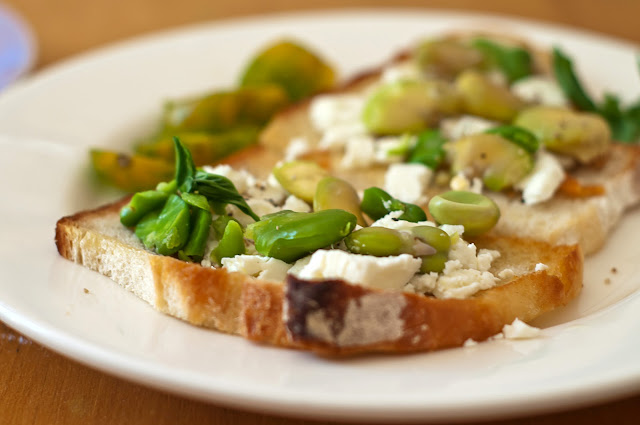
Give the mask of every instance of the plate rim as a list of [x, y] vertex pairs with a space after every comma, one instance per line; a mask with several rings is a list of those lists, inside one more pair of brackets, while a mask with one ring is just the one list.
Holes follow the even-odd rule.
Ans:
[[[45, 79], [57, 72], [64, 72], [68, 69], [93, 58], [104, 56], [121, 49], [126, 46], [130, 48], [139, 48], [147, 43], [160, 37], [169, 37], [194, 31], [205, 31], [223, 22], [228, 26], [234, 26], [238, 24], [251, 24], [276, 19], [326, 19], [331, 16], [348, 14], [355, 15], [364, 10], [368, 13], [377, 15], [388, 14], [390, 10], [382, 11], [378, 9], [355, 9], [323, 10], [319, 13], [313, 11], [284, 13], [255, 17], [244, 17], [185, 26], [144, 35], [121, 41], [75, 56], [71, 59], [59, 63], [51, 67], [46, 68], [23, 80], [18, 88], [13, 89], [13, 93], [19, 93], [20, 88], [40, 79]], [[142, 376], [136, 376], [134, 380], [130, 374], [132, 370], [120, 370], [114, 371], [106, 362], [97, 365], [77, 356], [80, 350], [74, 356], [62, 347], [63, 343], [74, 339], [73, 335], [62, 334], [56, 329], [51, 329], [35, 322], [25, 321], [20, 322], [18, 312], [12, 312], [11, 306], [6, 306], [0, 300], [0, 318], [13, 328], [59, 353], [86, 365], [127, 380], [151, 386], [158, 389], [167, 390], [166, 384], [152, 379], [154, 375]], [[614, 38], [599, 35], [590, 31], [576, 30], [567, 26], [505, 16], [488, 14], [472, 15], [445, 10], [445, 15], [464, 17], [482, 18], [522, 22], [529, 25], [559, 28], [574, 33], [584, 33], [591, 37], [595, 36], [599, 39], [608, 39], [617, 44], [628, 44], [624, 40], [620, 41]], [[239, 405], [245, 401], [237, 398], [238, 394], [233, 395], [234, 401], [222, 394], [217, 394], [216, 398], [194, 394], [186, 389], [177, 388], [176, 392], [184, 396], [212, 401], [220, 402], [247, 410], [247, 406]], [[262, 399], [264, 406], [249, 409], [263, 411], [271, 406], [270, 413], [285, 414], [291, 416], [310, 417], [303, 414], [297, 414], [288, 409], [286, 400], [280, 400], [284, 405], [273, 406], [274, 400], [270, 399]], [[342, 410], [327, 413], [326, 419], [358, 419], [363, 411], [356, 411], [348, 406], [344, 406]], [[468, 418], [467, 414], [455, 414], [440, 411], [432, 413], [427, 419], [459, 419]], [[418, 10], [423, 14], [431, 16], [440, 15], [442, 10], [430, 9], [404, 9], [392, 8], [398, 14], [413, 13]], [[618, 394], [610, 399], [636, 391], [640, 389], [640, 380], [630, 382], [623, 388], [618, 387]], [[406, 412], [407, 416], [393, 417], [397, 420], [425, 420], [423, 409], [418, 407], [416, 411]], [[534, 412], [543, 412], [539, 408], [533, 409], [512, 406], [511, 414], [517, 414]], [[474, 414], [474, 418], [488, 418], [505, 417], [504, 412], [497, 415], [486, 412], [487, 416], [478, 416]], [[74, 341], [86, 350], [91, 351], [92, 343], [85, 341]], [[624, 300], [636, 302], [640, 300], [637, 293], [630, 298]], [[567, 407], [567, 403], [557, 403], [555, 410]], [[605, 399], [593, 394], [589, 402]], [[59, 335], [54, 341], [49, 340], [47, 335]], [[387, 421], [392, 418], [385, 417], [379, 419]], [[589, 395], [585, 388], [584, 394], [587, 399]], [[108, 350], [98, 347], [105, 354]], [[355, 409], [361, 409], [366, 406], [360, 406]], [[403, 412], [391, 412], [396, 415]], [[0, 101], [5, 97], [0, 94]], [[313, 418], [319, 419], [317, 413]]]

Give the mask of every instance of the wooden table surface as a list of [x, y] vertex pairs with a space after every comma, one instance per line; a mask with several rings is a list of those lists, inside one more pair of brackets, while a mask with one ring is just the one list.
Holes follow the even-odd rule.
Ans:
[[[45, 68], [74, 54], [114, 41], [156, 30], [192, 23], [249, 15], [287, 11], [366, 6], [444, 8], [504, 14], [554, 22], [597, 31], [629, 40], [640, 45], [640, 1], [630, 0], [589, 1], [585, 0], [531, 0], [527, 1], [497, 0], [370, 1], [348, 0], [264, 0], [218, 2], [206, 0], [79, 0], [4, 0], [7, 4], [23, 15], [35, 31], [39, 47], [38, 69]], [[276, 417], [246, 412], [189, 400], [133, 384], [90, 369], [65, 358], [20, 335], [0, 322], [0, 424], [195, 424], [206, 423], [303, 425], [317, 422]], [[540, 416], [511, 419], [492, 423], [507, 425], [594, 424], [640, 424], [640, 396], [581, 409]]]

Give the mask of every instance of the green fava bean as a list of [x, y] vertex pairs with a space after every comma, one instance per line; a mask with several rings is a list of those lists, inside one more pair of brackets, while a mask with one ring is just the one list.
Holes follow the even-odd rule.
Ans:
[[244, 254], [245, 252], [244, 237], [241, 225], [235, 220], [232, 219], [228, 221], [221, 238], [217, 247], [212, 250], [210, 257], [213, 263], [220, 265], [223, 258], [229, 258]]
[[148, 213], [154, 210], [161, 208], [167, 200], [169, 196], [168, 194], [160, 191], [151, 190], [147, 191], [141, 192], [135, 194], [127, 205], [120, 210], [120, 220], [122, 224], [128, 227], [134, 226]]
[[261, 217], [261, 221], [249, 224], [246, 231], [246, 237], [254, 240], [256, 249], [261, 255], [272, 257], [288, 262], [292, 262], [315, 250], [329, 246], [340, 241], [352, 232], [356, 224], [356, 217], [347, 211], [335, 209], [331, 209], [310, 213], [301, 213], [289, 211], [283, 211]]
[[314, 211], [318, 211], [330, 209], [340, 209], [353, 213], [357, 218], [357, 223], [362, 226], [366, 226], [360, 207], [360, 201], [356, 190], [348, 183], [341, 179], [333, 177], [326, 177], [319, 181], [316, 187], [316, 193], [313, 202], [313, 207]]
[[520, 99], [507, 88], [494, 83], [480, 73], [474, 70], [469, 70], [461, 73], [457, 78], [455, 84], [458, 91], [463, 100], [463, 108], [466, 113], [483, 117], [488, 119], [508, 122], [512, 120], [525, 105], [525, 102]]
[[186, 243], [189, 237], [190, 231], [190, 213], [188, 205], [178, 195], [170, 195], [162, 210], [155, 219], [146, 217], [140, 222], [136, 228], [136, 234], [149, 249], [155, 248], [156, 252], [163, 255], [170, 255], [175, 253], [181, 249]]
[[448, 234], [440, 228], [432, 226], [417, 226], [410, 229], [412, 235], [418, 239], [429, 245], [439, 252], [448, 252], [451, 245], [451, 240]]
[[439, 228], [430, 226], [417, 226], [410, 229], [414, 237], [422, 241], [435, 249], [436, 253], [429, 255], [420, 256], [422, 263], [420, 271], [422, 273], [435, 272], [440, 273], [444, 268], [444, 264], [448, 259], [448, 255], [451, 245], [451, 239], [448, 234]]
[[360, 209], [373, 220], [377, 220], [394, 211], [403, 211], [403, 214], [398, 218], [401, 220], [416, 222], [427, 220], [426, 214], [419, 206], [409, 203], [405, 203], [394, 198], [382, 189], [375, 187], [371, 187], [364, 191]]
[[458, 113], [460, 104], [458, 95], [454, 87], [445, 81], [433, 80], [418, 81], [406, 80], [394, 82], [382, 85], [375, 89], [366, 101], [362, 115], [362, 121], [370, 132], [378, 134], [398, 134], [421, 131], [437, 123], [441, 118]]
[[408, 234], [391, 229], [382, 227], [368, 227], [355, 231], [345, 238], [345, 243], [349, 251], [356, 254], [369, 255], [379, 257], [394, 256], [406, 253], [411, 253], [412, 241]]
[[182, 251], [182, 253], [192, 260], [199, 261], [203, 258], [206, 245], [208, 239], [212, 221], [212, 216], [211, 211], [199, 208], [195, 208], [193, 211], [191, 223], [191, 230], [188, 241]]
[[310, 161], [294, 160], [273, 168], [273, 175], [286, 191], [307, 202], [313, 202], [319, 181], [328, 176], [328, 172], [315, 162]]
[[444, 252], [438, 252], [432, 255], [421, 257], [422, 263], [420, 269], [420, 273], [427, 273], [434, 272], [439, 273], [443, 271], [445, 266], [446, 261], [448, 261], [448, 253]]
[[463, 225], [465, 229], [465, 235], [472, 236], [476, 236], [486, 232], [493, 228], [498, 221], [500, 216], [500, 212], [498, 206], [489, 198], [483, 195], [471, 192], [463, 191], [450, 191], [433, 197], [430, 201], [428, 207], [431, 214], [439, 224], [444, 224]]

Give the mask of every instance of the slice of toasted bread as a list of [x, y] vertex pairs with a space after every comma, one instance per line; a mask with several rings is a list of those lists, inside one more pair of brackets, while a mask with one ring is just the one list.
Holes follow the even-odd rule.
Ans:
[[[515, 318], [530, 320], [545, 312], [566, 304], [578, 294], [582, 285], [582, 255], [579, 246], [555, 246], [512, 238], [482, 238], [475, 241], [480, 246], [499, 250], [502, 256], [494, 262], [493, 271], [510, 268], [516, 275], [504, 285], [480, 292], [471, 298], [462, 300], [444, 300], [421, 295], [369, 289], [339, 281], [310, 282], [288, 277], [288, 283], [264, 281], [239, 273], [184, 262], [171, 257], [158, 255], [145, 249], [133, 232], [119, 223], [119, 210], [128, 200], [124, 199], [119, 202], [59, 219], [56, 228], [56, 243], [59, 253], [64, 257], [107, 276], [158, 310], [193, 324], [233, 334], [241, 335], [258, 342], [286, 347], [306, 348], [330, 354], [346, 354], [368, 351], [404, 352], [435, 349], [460, 345], [469, 338], [480, 341], [498, 332]], [[543, 262], [549, 267], [546, 271], [534, 271], [536, 262]]]
[[[582, 197], [558, 193], [549, 201], [531, 206], [522, 204], [519, 197], [492, 192], [486, 193], [498, 203], [501, 209], [501, 218], [493, 232], [497, 235], [530, 238], [556, 244], [580, 244], [586, 255], [597, 252], [604, 244], [608, 235], [619, 220], [625, 210], [640, 202], [640, 146], [614, 144], [604, 163], [593, 166], [581, 166], [569, 174], [580, 183], [602, 188], [602, 193], [594, 196]], [[238, 168], [247, 167], [255, 174], [266, 177], [277, 161], [281, 160], [288, 144], [293, 138], [304, 138], [312, 149], [317, 148], [322, 136], [313, 126], [309, 115], [311, 102], [307, 100], [278, 114], [261, 134], [260, 145], [224, 161]], [[343, 178], [360, 190], [373, 186], [383, 187], [386, 167], [381, 164], [365, 168], [345, 169], [339, 166], [342, 156], [341, 152], [315, 151], [309, 157], [328, 167], [333, 175]], [[336, 92], [341, 94], [363, 93], [378, 81], [383, 70], [382, 68], [365, 73], [348, 82]], [[431, 187], [428, 196], [445, 191], [446, 187]], [[392, 59], [391, 64], [407, 59], [404, 54]]]

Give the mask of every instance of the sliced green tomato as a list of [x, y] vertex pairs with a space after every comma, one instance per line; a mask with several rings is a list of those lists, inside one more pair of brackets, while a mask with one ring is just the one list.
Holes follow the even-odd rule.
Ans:
[[318, 183], [324, 178], [328, 176], [328, 172], [316, 163], [311, 161], [305, 161], [298, 160], [285, 163], [273, 169], [273, 175], [286, 191], [307, 202], [312, 203], [315, 196]]
[[499, 191], [512, 186], [526, 176], [533, 168], [534, 160], [532, 155], [520, 146], [496, 134], [477, 133], [447, 144], [445, 146], [449, 156], [453, 173], [463, 173], [469, 176], [480, 176], [485, 186], [490, 190]]
[[154, 188], [159, 182], [168, 181], [173, 178], [174, 170], [174, 163], [162, 159], [145, 157], [140, 155], [128, 155], [115, 152], [93, 149], [90, 153], [93, 167], [99, 178], [106, 183], [128, 192], [137, 192]]
[[171, 102], [166, 105], [163, 122], [164, 126], [164, 133], [173, 134], [188, 132], [217, 132], [228, 131], [239, 127], [264, 125], [279, 110], [290, 103], [288, 96], [282, 88], [276, 85], [268, 85], [257, 87], [245, 87], [230, 91], [217, 92], [201, 98], [183, 101]]
[[333, 87], [335, 80], [335, 74], [331, 67], [318, 56], [302, 46], [289, 41], [282, 41], [265, 49], [254, 58], [242, 75], [240, 82], [241, 86], [261, 86], [267, 84], [272, 84], [282, 87], [286, 92], [291, 100], [296, 101], [321, 91], [325, 91]]
[[[248, 127], [241, 127], [218, 133], [198, 132], [183, 132], [175, 134], [191, 153], [194, 161], [197, 166], [213, 163], [235, 152], [255, 143], [261, 128], [253, 125]], [[173, 137], [168, 136], [161, 136], [156, 140], [144, 143], [136, 147], [136, 152], [142, 155], [163, 158], [169, 161], [174, 161], [174, 146]]]

